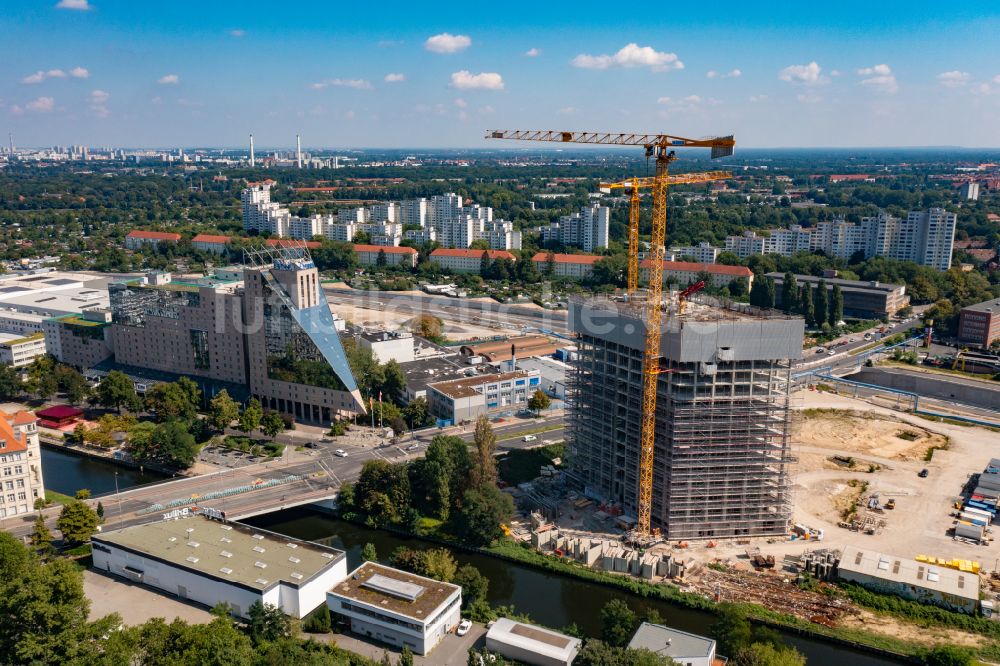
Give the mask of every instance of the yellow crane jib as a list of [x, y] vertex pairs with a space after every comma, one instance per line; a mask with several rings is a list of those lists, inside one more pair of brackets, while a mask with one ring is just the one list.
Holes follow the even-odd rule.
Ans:
[[[674, 177], [669, 176], [669, 164], [676, 159], [674, 148], [695, 147], [710, 147], [712, 159], [734, 154], [735, 141], [733, 136], [692, 139], [666, 134], [583, 132], [540, 130], [488, 130], [486, 139], [501, 139], [566, 143], [643, 146], [647, 157], [655, 158], [655, 177], [623, 181], [633, 188], [630, 216], [630, 264], [629, 287], [632, 292], [637, 286], [638, 209], [638, 188], [647, 187], [652, 191], [652, 224], [648, 294], [644, 314], [646, 328], [643, 361], [643, 389], [642, 400], [636, 535], [647, 536], [651, 534], [652, 487], [656, 413], [656, 393], [658, 378], [664, 371], [660, 363], [662, 280], [666, 223], [667, 189], [669, 185], [684, 182], [704, 182], [731, 176], [725, 172], [725, 176], [711, 177], [706, 174], [687, 174]], [[698, 180], [676, 180], [698, 176]], [[633, 259], [636, 267], [633, 274], [632, 263]]]

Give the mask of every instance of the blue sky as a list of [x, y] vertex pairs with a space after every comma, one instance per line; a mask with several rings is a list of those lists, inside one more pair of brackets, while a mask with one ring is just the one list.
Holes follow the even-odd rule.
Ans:
[[309, 2], [101, 0], [4, 0], [0, 25], [0, 115], [20, 145], [85, 144], [95, 146], [241, 146], [252, 131], [258, 146], [292, 146], [298, 132], [305, 146], [370, 147], [497, 147], [481, 139], [487, 127], [667, 132], [687, 136], [735, 133], [739, 146], [762, 147], [958, 145], [1000, 148], [1000, 4], [988, 1], [963, 2], [707, 3], [381, 2]]

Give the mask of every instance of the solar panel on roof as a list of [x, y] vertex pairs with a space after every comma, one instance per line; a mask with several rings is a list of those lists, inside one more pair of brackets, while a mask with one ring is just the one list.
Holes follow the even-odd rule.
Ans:
[[397, 580], [380, 574], [374, 574], [368, 579], [361, 586], [386, 595], [393, 596], [408, 601], [414, 601], [424, 593], [425, 589], [424, 587], [415, 583]]

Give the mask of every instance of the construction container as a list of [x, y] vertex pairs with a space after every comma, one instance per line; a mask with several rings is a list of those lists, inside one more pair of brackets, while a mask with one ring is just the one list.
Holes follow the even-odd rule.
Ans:
[[982, 543], [984, 535], [983, 527], [964, 522], [958, 522], [955, 527], [955, 538], [962, 538], [971, 540], [977, 543]]
[[962, 521], [968, 522], [974, 525], [980, 526], [985, 528], [989, 523], [985, 517], [964, 511], [959, 514], [959, 519]]

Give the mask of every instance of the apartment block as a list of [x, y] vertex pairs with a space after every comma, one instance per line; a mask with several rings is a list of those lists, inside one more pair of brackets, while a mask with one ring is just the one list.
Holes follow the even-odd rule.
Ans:
[[559, 221], [551, 223], [549, 227], [542, 227], [542, 237], [544, 243], [554, 242], [567, 246], [578, 247], [586, 252], [591, 252], [600, 247], [607, 247], [609, 242], [610, 209], [605, 206], [594, 205], [584, 207], [578, 212], [571, 215], [560, 217]]
[[34, 359], [46, 355], [46, 344], [44, 334], [40, 332], [25, 336], [0, 332], [0, 364], [18, 367], [23, 367], [31, 364]]
[[777, 254], [789, 256], [799, 251], [821, 251], [831, 256], [850, 259], [858, 253], [867, 258], [879, 256], [931, 266], [939, 270], [946, 270], [950, 267], [957, 215], [939, 208], [932, 208], [925, 211], [912, 211], [904, 218], [897, 218], [882, 210], [878, 215], [862, 218], [859, 224], [838, 219], [818, 223], [815, 228], [805, 229], [795, 224], [786, 229], [771, 229], [764, 236], [747, 230], [741, 236], [731, 236], [726, 239], [725, 249], [744, 259], [753, 254]]
[[688, 246], [671, 248], [668, 252], [668, 259], [672, 261], [679, 260], [683, 257], [692, 257], [696, 263], [715, 263], [720, 250], [706, 242], [702, 242], [695, 246]]
[[[663, 319], [659, 364], [658, 389], [651, 521], [667, 540], [784, 536], [791, 516], [789, 383], [792, 360], [800, 357], [804, 330], [803, 319], [739, 304], [723, 308], [692, 299], [682, 315], [672, 303]], [[600, 298], [570, 301], [570, 327], [577, 336], [578, 353], [568, 387], [571, 475], [581, 484], [587, 497], [620, 503], [627, 515], [636, 516], [643, 384], [644, 328], [643, 307]]]
[[548, 275], [551, 266], [551, 272], [554, 277], [562, 277], [578, 279], [583, 279], [589, 277], [593, 270], [593, 266], [602, 257], [595, 255], [578, 255], [543, 252], [538, 252], [532, 257], [532, 261], [539, 273], [544, 276]]
[[192, 245], [195, 250], [206, 252], [212, 252], [217, 254], [221, 254], [225, 252], [230, 241], [230, 237], [224, 235], [198, 234], [192, 238]]
[[34, 511], [34, 501], [45, 496], [36, 416], [30, 412], [20, 411], [14, 414], [0, 413], [0, 518], [22, 515]]
[[[672, 285], [682, 288], [695, 283], [704, 278], [712, 287], [720, 289], [727, 286], [735, 280], [743, 280], [748, 290], [752, 285], [754, 274], [748, 267], [718, 264], [675, 261], [664, 261], [662, 275], [664, 285]], [[651, 260], [640, 261], [640, 278], [648, 283]]]
[[[845, 316], [869, 319], [879, 319], [895, 315], [898, 311], [909, 305], [910, 300], [904, 284], [883, 283], [878, 281], [860, 281], [835, 278], [823, 278], [810, 275], [795, 274], [794, 278], [797, 285], [807, 284], [814, 290], [820, 281], [825, 281], [828, 292], [832, 292], [835, 285], [840, 287], [843, 298]], [[783, 287], [785, 276], [780, 272], [773, 272], [766, 275], [775, 281], [776, 305], [782, 306]]]
[[517, 411], [526, 408], [527, 401], [541, 385], [541, 379], [537, 370], [528, 371], [516, 370], [511, 372], [481, 375], [427, 384], [427, 399], [431, 414], [440, 420], [455, 424], [476, 420], [479, 416]]
[[500, 250], [458, 249], [438, 248], [431, 253], [430, 261], [444, 269], [457, 273], [479, 273], [482, 268], [484, 257], [491, 261], [499, 259], [505, 259], [516, 262], [516, 257], [509, 252]]
[[418, 252], [412, 247], [396, 247], [359, 244], [354, 244], [354, 250], [359, 264], [363, 266], [376, 266], [380, 265], [395, 266], [400, 265], [413, 268], [417, 265]]

